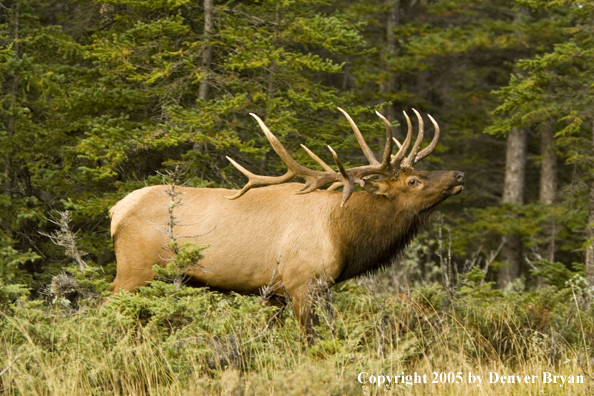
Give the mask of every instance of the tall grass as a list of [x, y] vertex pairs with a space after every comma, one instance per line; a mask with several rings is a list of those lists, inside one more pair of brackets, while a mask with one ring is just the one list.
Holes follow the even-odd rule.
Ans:
[[[530, 293], [503, 293], [469, 280], [453, 295], [436, 286], [398, 295], [351, 283], [335, 288], [331, 305], [321, 303], [318, 311], [322, 317], [319, 344], [308, 348], [303, 340], [293, 313], [287, 309], [278, 320], [271, 323], [276, 308], [259, 306], [257, 298], [220, 294], [203, 289], [177, 288], [172, 284], [157, 281], [135, 294], [124, 293], [108, 299], [69, 298], [29, 299], [24, 289], [0, 285], [0, 394], [19, 395], [372, 395], [389, 393], [412, 395], [594, 395], [593, 371], [594, 309], [586, 290], [574, 287], [560, 290], [549, 288]], [[370, 377], [403, 375], [426, 375], [427, 383], [384, 386], [369, 383]], [[537, 376], [536, 383], [489, 384], [489, 373], [505, 376]], [[566, 376], [583, 376], [583, 384], [542, 383], [543, 372]], [[461, 372], [463, 383], [450, 383], [446, 374]], [[482, 377], [481, 385], [467, 383], [469, 374]], [[357, 381], [360, 372], [365, 383]]]

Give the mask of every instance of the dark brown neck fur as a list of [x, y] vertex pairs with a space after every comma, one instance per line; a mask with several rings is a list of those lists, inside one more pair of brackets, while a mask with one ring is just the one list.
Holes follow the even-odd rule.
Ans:
[[[335, 281], [337, 283], [375, 271], [390, 264], [393, 258], [397, 256], [423, 227], [427, 221], [432, 209], [426, 210], [421, 213], [416, 213], [397, 207], [397, 204], [382, 196], [362, 192], [353, 195], [347, 205], [334, 211], [331, 216], [331, 223], [336, 226], [331, 231], [336, 252], [340, 252], [339, 263], [343, 269], [340, 275]], [[365, 207], [363, 211], [357, 210]]]

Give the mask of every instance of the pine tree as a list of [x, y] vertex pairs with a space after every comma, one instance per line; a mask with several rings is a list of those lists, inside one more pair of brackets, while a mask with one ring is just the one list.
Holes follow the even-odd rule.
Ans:
[[[492, 123], [492, 111], [500, 104], [496, 92], [507, 84], [517, 60], [551, 48], [559, 38], [558, 31], [544, 29], [550, 22], [548, 13], [532, 12], [512, 1], [469, 2], [465, 1], [405, 2], [366, 2], [352, 1], [349, 10], [353, 15], [362, 15], [367, 24], [364, 31], [370, 46], [376, 47], [376, 52], [370, 56], [349, 61], [349, 70], [354, 76], [356, 100], [366, 104], [380, 100], [390, 100], [395, 104], [388, 109], [408, 110], [411, 106], [430, 113], [441, 123], [443, 134], [440, 144], [442, 152], [421, 166], [435, 168], [459, 169], [466, 172], [468, 181], [464, 195], [459, 197], [467, 208], [493, 208], [496, 212], [504, 195], [518, 197], [526, 188], [520, 178], [520, 186], [514, 187], [519, 193], [505, 192], [506, 144], [498, 135], [482, 134]], [[493, 237], [493, 230], [502, 231], [502, 219], [488, 212], [458, 210], [456, 233], [457, 248], [469, 254], [485, 244], [487, 249], [497, 249], [501, 236]], [[504, 261], [510, 261], [509, 255], [513, 257], [515, 273], [509, 276], [507, 283], [520, 273], [521, 249], [520, 236], [507, 238], [517, 245]], [[520, 134], [526, 135], [518, 141], [526, 141], [526, 153], [514, 156], [522, 161], [521, 166], [509, 164], [511, 169], [521, 169], [530, 154], [531, 141], [526, 137], [529, 131], [521, 129]], [[513, 235], [519, 232], [517, 224], [512, 224], [504, 233]], [[390, 52], [392, 35], [397, 38], [396, 50]], [[391, 16], [395, 7], [398, 23], [393, 23]], [[454, 208], [462, 207], [454, 200], [447, 204]], [[534, 200], [529, 187], [526, 202]], [[521, 206], [523, 199], [510, 206]], [[508, 142], [513, 148], [518, 147], [514, 142]], [[508, 172], [508, 179], [514, 175]]]
[[[520, 72], [512, 77], [509, 86], [501, 91], [504, 102], [497, 111], [501, 116], [494, 128], [527, 127], [538, 126], [544, 130], [556, 124], [555, 143], [566, 162], [581, 171], [574, 176], [573, 185], [562, 197], [564, 210], [564, 222], [571, 228], [583, 226], [586, 231], [586, 240], [583, 244], [585, 255], [586, 273], [591, 284], [594, 280], [594, 249], [591, 244], [594, 237], [594, 199], [592, 177], [593, 164], [591, 160], [594, 137], [592, 133], [592, 105], [594, 97], [591, 89], [594, 76], [592, 65], [594, 50], [591, 34], [594, 7], [590, 4], [574, 1], [523, 1], [522, 4], [536, 12], [547, 12], [556, 23], [551, 25], [550, 29], [563, 38], [548, 53], [519, 61], [516, 66]], [[572, 209], [577, 201], [587, 201], [588, 211]], [[586, 178], [588, 187], [581, 181]], [[548, 230], [550, 235], [555, 230]]]
[[0, 276], [12, 282], [20, 283], [30, 281], [32, 272], [41, 272], [40, 260], [48, 251], [43, 252], [44, 238], [38, 234], [38, 230], [47, 225], [46, 213], [75, 189], [70, 169], [74, 157], [70, 149], [73, 144], [71, 120], [66, 116], [70, 102], [68, 86], [79, 69], [78, 61], [82, 60], [82, 50], [59, 26], [47, 24], [48, 15], [52, 15], [52, 4], [33, 0], [15, 0], [1, 6], [2, 20], [0, 27], [0, 103], [0, 153], [2, 188], [0, 205]]
[[[191, 170], [187, 182], [193, 186], [243, 184], [244, 179], [225, 159], [226, 154], [263, 173], [279, 172], [281, 165], [249, 113], [259, 114], [276, 134], [294, 151], [302, 142], [328, 160], [326, 143], [349, 154], [355, 144], [345, 121], [331, 122], [337, 115], [336, 105], [349, 107], [350, 97], [325, 84], [326, 77], [342, 73], [341, 56], [360, 54], [363, 48], [357, 25], [349, 23], [339, 12], [323, 13], [326, 1], [260, 2], [213, 2], [194, 4], [186, 1], [118, 0], [100, 4], [80, 2], [65, 10], [86, 23], [82, 26], [73, 18], [61, 19], [56, 13], [57, 3], [19, 0], [5, 9], [1, 34], [2, 104], [0, 147], [3, 192], [0, 209], [3, 213], [0, 258], [11, 275], [20, 268], [20, 282], [32, 282], [24, 274], [38, 271], [41, 283], [62, 265], [55, 248], [37, 232], [41, 229], [48, 233], [53, 226], [47, 220], [53, 210], [71, 209], [75, 228], [82, 230], [80, 242], [93, 261], [99, 261], [109, 242], [108, 208], [131, 189], [162, 182], [156, 172], [178, 163]], [[295, 157], [311, 166], [311, 160], [303, 151], [295, 151]], [[375, 121], [378, 136], [384, 129]], [[354, 114], [365, 109], [354, 107]]]

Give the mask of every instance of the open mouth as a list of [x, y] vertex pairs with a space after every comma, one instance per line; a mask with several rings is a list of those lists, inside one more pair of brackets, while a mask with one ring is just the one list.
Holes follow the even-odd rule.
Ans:
[[448, 194], [451, 196], [456, 195], [460, 193], [464, 190], [464, 185], [458, 185], [453, 187], [452, 187], [448, 190]]

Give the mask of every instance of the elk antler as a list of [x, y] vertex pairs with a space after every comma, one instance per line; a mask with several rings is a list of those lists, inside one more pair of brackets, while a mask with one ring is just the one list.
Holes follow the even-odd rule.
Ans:
[[[247, 184], [236, 194], [228, 199], [236, 199], [253, 187], [285, 183], [296, 176], [305, 180], [304, 186], [296, 193], [301, 194], [311, 192], [333, 182], [328, 190], [333, 190], [341, 186], [343, 187], [342, 201], [341, 206], [348, 200], [354, 189], [354, 183], [364, 186], [366, 177], [375, 174], [383, 175], [392, 178], [396, 177], [401, 169], [411, 169], [414, 164], [426, 157], [435, 149], [440, 135], [439, 127], [434, 119], [429, 116], [435, 128], [435, 135], [429, 146], [419, 152], [424, 133], [424, 123], [419, 113], [414, 109], [419, 125], [419, 132], [415, 143], [409, 155], [405, 157], [412, 141], [412, 124], [406, 112], [404, 112], [408, 127], [407, 135], [402, 145], [393, 137], [390, 122], [378, 112], [376, 113], [384, 123], [386, 127], [386, 137], [382, 160], [378, 161], [364, 139], [358, 128], [348, 113], [340, 108], [339, 109], [347, 119], [364, 154], [370, 164], [350, 169], [345, 169], [335, 151], [329, 146], [328, 147], [339, 171], [335, 171], [327, 164], [305, 146], [301, 145], [306, 152], [322, 167], [324, 171], [311, 170], [296, 162], [259, 117], [251, 112], [250, 115], [255, 118], [275, 151], [288, 167], [288, 171], [283, 176], [262, 176], [251, 173], [233, 160], [227, 157], [230, 162], [249, 179]], [[399, 150], [395, 155], [391, 155], [394, 143], [398, 144]]]
[[[299, 177], [304, 179], [306, 183], [298, 193], [308, 193], [332, 182], [340, 181], [344, 182], [341, 174], [334, 171], [324, 163], [325, 167], [331, 170], [323, 172], [309, 169], [301, 165], [295, 161], [263, 122], [257, 115], [250, 113], [250, 115], [256, 119], [275, 151], [290, 169], [283, 176], [275, 177], [255, 175], [239, 165], [235, 161], [228, 157], [231, 163], [249, 179], [248, 183], [236, 194], [228, 199], [235, 199], [241, 196], [251, 188], [257, 186], [279, 184], [286, 182], [294, 177]], [[311, 151], [307, 150], [309, 153], [313, 154]], [[323, 163], [318, 157], [319, 162]]]

